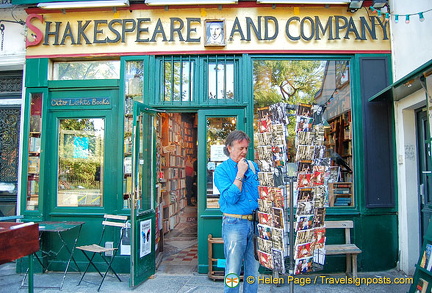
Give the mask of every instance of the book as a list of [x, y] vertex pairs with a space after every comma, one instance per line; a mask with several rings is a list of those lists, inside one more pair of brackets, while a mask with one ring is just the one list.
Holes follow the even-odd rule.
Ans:
[[426, 266], [425, 268], [429, 271], [431, 271], [432, 269], [432, 244], [427, 243], [425, 249], [425, 251], [427, 255], [427, 259]]
[[29, 142], [29, 152], [40, 153], [41, 147], [41, 138], [39, 137], [30, 137]]
[[30, 118], [30, 132], [35, 132], [37, 133], [41, 132], [41, 116], [39, 115], [31, 115]]
[[40, 158], [35, 156], [30, 156], [28, 159], [28, 173], [31, 174], [38, 174], [40, 169], [39, 170], [40, 164]]
[[429, 282], [422, 278], [419, 278], [417, 283], [416, 285], [416, 289], [415, 293], [426, 293], [428, 288], [428, 284]]

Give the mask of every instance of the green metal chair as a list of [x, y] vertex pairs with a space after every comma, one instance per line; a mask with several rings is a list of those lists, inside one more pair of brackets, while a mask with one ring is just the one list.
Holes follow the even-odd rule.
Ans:
[[[103, 227], [99, 242], [97, 244], [93, 244], [76, 247], [77, 249], [81, 250], [89, 262], [78, 284], [79, 287], [91, 264], [93, 266], [102, 278], [99, 286], [97, 290], [99, 292], [102, 285], [108, 272], [111, 270], [116, 277], [121, 283], [121, 279], [112, 267], [112, 264], [116, 255], [118, 251], [126, 229], [128, 225], [127, 221], [128, 217], [127, 216], [113, 215], [105, 214], [102, 223]], [[117, 245], [113, 245], [113, 247], [106, 247], [102, 246], [103, 238], [106, 231], [107, 227], [116, 227], [121, 229], [121, 235]], [[97, 254], [102, 258], [108, 267], [103, 275], [94, 263], [94, 259]], [[112, 254], [110, 261], [107, 259], [106, 254]]]

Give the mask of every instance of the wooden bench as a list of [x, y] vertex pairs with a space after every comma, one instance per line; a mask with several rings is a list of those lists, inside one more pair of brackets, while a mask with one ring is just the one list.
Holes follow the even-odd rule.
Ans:
[[345, 243], [341, 244], [325, 244], [326, 255], [337, 255], [346, 254], [346, 273], [349, 277], [352, 272], [352, 277], [357, 278], [357, 255], [363, 252], [356, 245], [351, 243], [351, 235], [350, 231], [354, 226], [353, 221], [349, 220], [342, 221], [325, 221], [325, 225], [326, 229], [345, 229]]

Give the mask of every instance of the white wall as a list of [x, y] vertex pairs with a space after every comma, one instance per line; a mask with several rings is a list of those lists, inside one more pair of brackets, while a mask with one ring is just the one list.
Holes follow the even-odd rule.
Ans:
[[[399, 22], [395, 24], [393, 16], [390, 24], [391, 28], [392, 40], [393, 70], [395, 81], [403, 77], [428, 61], [432, 59], [432, 10], [424, 14], [425, 21], [420, 22], [418, 15], [414, 15], [410, 16], [410, 24], [405, 24], [405, 17], [399, 16]], [[391, 14], [396, 14], [403, 15], [425, 11], [432, 8], [432, 0], [417, 0], [413, 1], [401, 0], [390, 0], [390, 10]]]
[[[0, 71], [11, 70], [22, 70], [24, 66], [25, 60], [25, 26], [17, 23], [6, 22], [4, 21], [0, 23], [5, 26], [3, 39], [0, 33], [0, 45], [3, 40], [3, 49], [4, 50], [0, 50]], [[20, 8], [15, 9], [9, 8], [0, 9], [0, 20], [6, 20], [11, 21], [20, 20], [25, 21], [27, 14]]]
[[[412, 276], [420, 253], [419, 249], [422, 242], [420, 238], [420, 228], [418, 172], [418, 159], [415, 110], [426, 106], [425, 90], [420, 90], [396, 103], [395, 104], [397, 159], [399, 226], [399, 248], [400, 252], [399, 269]], [[425, 11], [432, 8], [432, 0], [417, 0], [413, 1], [401, 0], [390, 0], [390, 11], [392, 15], [399, 14], [399, 22], [395, 24], [393, 16], [390, 23], [391, 29], [393, 80], [397, 81], [427, 62], [432, 59], [432, 11], [424, 13], [425, 20], [420, 23], [418, 14], [410, 16], [410, 24], [405, 23], [405, 15]]]
[[420, 223], [418, 187], [418, 165], [416, 129], [416, 117], [415, 110], [420, 108], [425, 105], [425, 100], [423, 95], [417, 92], [395, 104], [396, 119], [397, 155], [398, 196], [399, 232], [399, 269], [410, 275], [414, 273], [415, 267], [419, 254], [419, 249], [421, 241], [420, 236]]

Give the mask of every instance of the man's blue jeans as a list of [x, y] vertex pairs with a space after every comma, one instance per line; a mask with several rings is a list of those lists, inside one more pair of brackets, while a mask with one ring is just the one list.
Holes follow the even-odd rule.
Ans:
[[[222, 237], [224, 241], [224, 250], [226, 261], [225, 272], [225, 276], [228, 274], [233, 273], [240, 276], [242, 265], [244, 265], [244, 272], [243, 293], [254, 293], [258, 291], [258, 279], [257, 281], [259, 264], [254, 255], [254, 243], [253, 245], [254, 228], [255, 222], [244, 219], [235, 218], [233, 217], [223, 216], [222, 231]], [[239, 292], [239, 286], [232, 288], [225, 285], [224, 292], [227, 293]], [[250, 285], [246, 280], [248, 276], [254, 277], [254, 282]]]

